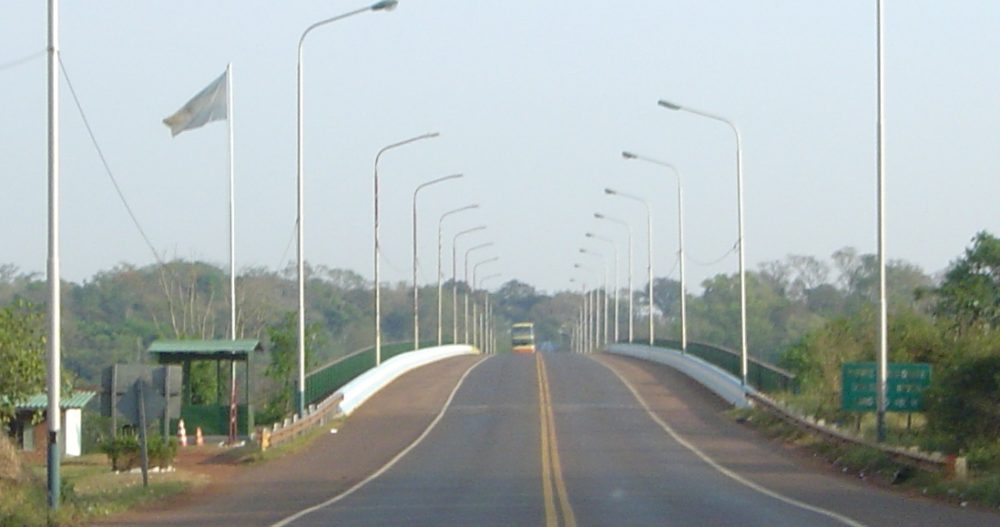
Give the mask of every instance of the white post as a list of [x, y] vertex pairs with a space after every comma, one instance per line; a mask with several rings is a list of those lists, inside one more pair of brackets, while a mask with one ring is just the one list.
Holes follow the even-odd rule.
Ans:
[[374, 296], [375, 318], [375, 344], [376, 366], [380, 365], [381, 361], [381, 310], [379, 277], [380, 273], [380, 226], [379, 215], [380, 211], [379, 204], [379, 183], [378, 164], [381, 157], [386, 151], [418, 141], [438, 137], [438, 132], [432, 132], [413, 137], [384, 147], [378, 151], [374, 164]]
[[[236, 341], [236, 321], [237, 317], [236, 306], [236, 275], [235, 252], [235, 213], [234, 118], [232, 80], [232, 65], [230, 62], [227, 66], [227, 112], [228, 138], [229, 184], [229, 224], [230, 296], [230, 340]], [[230, 423], [236, 423], [238, 416], [236, 394], [236, 361], [230, 361], [231, 384], [230, 389]], [[229, 442], [234, 443], [236, 439], [236, 431], [238, 427], [231, 426], [229, 433]]]
[[[464, 235], [477, 231], [484, 230], [487, 226], [481, 225], [479, 226], [461, 231], [455, 234], [453, 238], [452, 251], [452, 261], [453, 301], [453, 344], [458, 343], [458, 306], [457, 283], [457, 246], [458, 238]], [[467, 282], [467, 263], [468, 259], [466, 253], [466, 269], [465, 274]]]
[[305, 391], [305, 346], [304, 255], [304, 173], [303, 164], [304, 140], [303, 116], [304, 112], [303, 87], [303, 46], [305, 39], [310, 32], [318, 27], [367, 11], [387, 11], [393, 9], [398, 3], [394, 0], [382, 0], [377, 3], [317, 22], [307, 27], [300, 37], [298, 44], [297, 63], [297, 222], [297, 269], [298, 303], [298, 373], [297, 410], [299, 415], [303, 415], [305, 407], [304, 395]]
[[653, 347], [655, 339], [654, 318], [654, 308], [653, 295], [654, 291], [653, 264], [653, 257], [652, 226], [651, 211], [648, 202], [643, 201], [646, 207], [647, 215], [647, 240], [648, 252], [647, 256], [648, 286], [648, 300], [649, 336], [649, 346]]
[[60, 248], [59, 229], [59, 76], [58, 0], [49, 0], [48, 19], [48, 228], [48, 260], [47, 264], [48, 300], [48, 373], [47, 377], [48, 397], [47, 413], [48, 429], [47, 462], [48, 506], [53, 511], [58, 509], [60, 500], [60, 465], [59, 436], [61, 428], [60, 398], [61, 380], [61, 282], [59, 252]]
[[886, 202], [885, 191], [885, 136], [884, 132], [885, 118], [884, 105], [885, 101], [884, 86], [884, 27], [884, 10], [882, 0], [877, 0], [877, 96], [878, 100], [877, 119], [877, 161], [878, 183], [878, 246], [879, 266], [879, 343], [877, 397], [877, 438], [880, 443], [886, 439], [885, 415], [887, 408], [888, 350], [887, 331], [887, 301], [886, 248], [885, 209]]
[[[414, 350], [419, 349], [419, 297], [418, 274], [417, 213], [417, 197], [420, 190], [428, 186], [448, 180], [464, 177], [461, 174], [454, 174], [426, 182], [417, 186], [413, 192], [412, 209], [412, 262], [413, 284], [414, 344]], [[439, 266], [440, 264], [440, 222], [439, 224]], [[440, 286], [440, 268], [438, 281]], [[439, 336], [439, 346], [440, 344], [440, 334]]]
[[677, 185], [678, 207], [678, 226], [679, 248], [678, 254], [680, 271], [680, 300], [681, 322], [681, 351], [685, 354], [687, 347], [686, 286], [685, 269], [684, 240], [683, 213], [683, 194], [682, 177], [679, 170], [673, 164], [626, 151], [625, 150], [621, 155], [626, 159], [636, 159], [661, 166], [670, 169], [676, 177]]
[[741, 325], [740, 329], [741, 343], [741, 383], [745, 386], [748, 382], [748, 355], [746, 313], [747, 308], [745, 270], [745, 251], [742, 162], [742, 144], [741, 133], [734, 122], [724, 117], [699, 110], [681, 106], [661, 99], [659, 105], [671, 110], [681, 110], [725, 123], [734, 131], [736, 142], [737, 194], [738, 200], [738, 244], [740, 288], [740, 313]]

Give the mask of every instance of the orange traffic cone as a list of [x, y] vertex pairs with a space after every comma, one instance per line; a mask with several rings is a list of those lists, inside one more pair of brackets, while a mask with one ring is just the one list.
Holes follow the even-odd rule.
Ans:
[[187, 437], [186, 433], [185, 426], [183, 419], [180, 419], [178, 423], [178, 441], [181, 447], [187, 447]]
[[202, 428], [200, 426], [196, 428], [196, 438], [195, 442], [196, 446], [203, 446], [204, 444], [204, 440], [202, 432]]

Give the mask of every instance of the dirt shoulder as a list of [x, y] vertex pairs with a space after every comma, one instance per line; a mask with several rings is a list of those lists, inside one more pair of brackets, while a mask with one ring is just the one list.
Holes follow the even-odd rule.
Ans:
[[419, 436], [438, 413], [461, 376], [483, 357], [463, 356], [441, 361], [419, 368], [401, 377], [372, 398], [332, 433], [328, 430], [299, 452], [281, 458], [259, 463], [241, 463], [232, 456], [206, 449], [204, 453], [190, 448], [179, 457], [178, 468], [206, 475], [210, 482], [188, 493], [127, 513], [102, 520], [93, 524], [105, 526], [198, 526], [268, 525], [298, 511], [333, 497], [376, 471]]

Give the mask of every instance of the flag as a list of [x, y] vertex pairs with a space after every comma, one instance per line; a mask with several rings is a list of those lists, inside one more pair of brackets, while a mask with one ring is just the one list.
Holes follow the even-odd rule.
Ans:
[[164, 119], [163, 123], [171, 129], [172, 137], [184, 131], [198, 128], [210, 122], [227, 118], [227, 75], [227, 71], [196, 95], [174, 114]]

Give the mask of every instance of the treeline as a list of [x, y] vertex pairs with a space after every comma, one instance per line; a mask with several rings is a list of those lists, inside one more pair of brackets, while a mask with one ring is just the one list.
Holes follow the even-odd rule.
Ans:
[[[813, 395], [814, 411], [835, 413], [839, 402], [839, 367], [843, 361], [875, 360], [878, 271], [876, 257], [846, 248], [836, 251], [828, 261], [797, 255], [766, 263], [747, 273], [749, 349], [754, 357], [791, 369], [798, 377], [804, 393]], [[124, 265], [98, 274], [81, 284], [64, 283], [63, 348], [65, 367], [80, 385], [97, 385], [101, 370], [110, 364], [148, 361], [145, 350], [153, 340], [163, 338], [229, 338], [228, 277], [222, 268], [202, 262], [173, 261], [162, 265], [139, 267]], [[965, 399], [977, 407], [1000, 409], [997, 331], [1000, 296], [1000, 241], [984, 231], [975, 237], [966, 253], [955, 260], [945, 276], [937, 281], [912, 264], [892, 260], [887, 269], [890, 312], [890, 347], [893, 361], [918, 361], [935, 363], [937, 409], [967, 386], [980, 391]], [[270, 358], [259, 362], [257, 405], [273, 401], [272, 412], [279, 412], [290, 403], [277, 395], [287, 393], [293, 375], [297, 295], [294, 268], [277, 271], [257, 267], [242, 271], [237, 280], [237, 337], [263, 339]], [[310, 368], [374, 343], [372, 283], [352, 271], [307, 266], [307, 354]], [[567, 350], [580, 305], [579, 290], [543, 293], [530, 285], [513, 279], [489, 295], [495, 307], [501, 349], [507, 344], [505, 329], [511, 321], [531, 320], [542, 347]], [[718, 275], [702, 282], [700, 294], [689, 292], [687, 300], [689, 339], [739, 349], [739, 282], [736, 273]], [[382, 285], [383, 341], [412, 341], [412, 290], [406, 283]], [[0, 307], [29, 304], [41, 312], [45, 302], [45, 281], [41, 276], [22, 273], [10, 265], [0, 267]], [[679, 284], [669, 277], [654, 281], [653, 310], [658, 338], [678, 338], [680, 331]], [[437, 339], [437, 287], [421, 287], [421, 341]], [[636, 284], [636, 341], [645, 341], [649, 306], [645, 284]], [[197, 372], [195, 399], [209, 399], [216, 393], [215, 376], [207, 367]], [[452, 342], [451, 282], [444, 287], [443, 342]], [[459, 284], [458, 341], [464, 340], [464, 284]], [[1000, 419], [995, 412], [976, 422], [999, 435]], [[625, 291], [621, 291], [620, 337], [627, 338]], [[996, 375], [997, 379], [973, 382], [960, 375]]]

